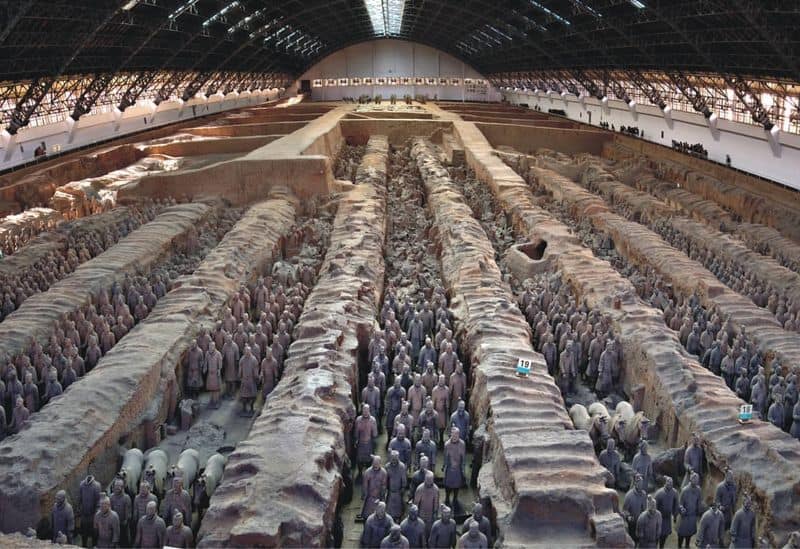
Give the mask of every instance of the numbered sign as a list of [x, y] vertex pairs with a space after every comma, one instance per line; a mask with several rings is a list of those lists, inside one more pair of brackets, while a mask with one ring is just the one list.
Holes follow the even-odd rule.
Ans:
[[519, 358], [517, 363], [516, 370], [517, 375], [522, 376], [528, 376], [530, 373], [532, 365], [532, 361], [528, 359]]
[[740, 406], [739, 420], [744, 422], [752, 420], [753, 415], [753, 406], [750, 404], [745, 404]]

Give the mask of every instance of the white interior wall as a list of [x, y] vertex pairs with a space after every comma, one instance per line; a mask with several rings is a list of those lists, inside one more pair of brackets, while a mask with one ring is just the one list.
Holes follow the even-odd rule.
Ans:
[[538, 105], [544, 113], [551, 109], [564, 109], [568, 118], [597, 126], [602, 122], [607, 122], [618, 130], [622, 126], [635, 126], [644, 132], [643, 139], [670, 147], [673, 140], [691, 143], [701, 143], [706, 149], [710, 160], [726, 163], [726, 155], [730, 155], [732, 167], [770, 179], [800, 190], [800, 135], [780, 132], [776, 140], [759, 126], [718, 119], [714, 130], [702, 114], [673, 110], [669, 118], [656, 106], [637, 105], [633, 111], [622, 101], [609, 100], [605, 109], [598, 99], [588, 98], [579, 101], [575, 96], [528, 92], [505, 92], [504, 97], [512, 104], [526, 103], [530, 108]]
[[312, 100], [336, 101], [346, 97], [357, 97], [361, 95], [382, 95], [385, 99], [394, 94], [399, 98], [405, 95], [426, 95], [432, 99], [464, 101], [500, 101], [501, 93], [487, 82], [486, 93], [470, 92], [463, 84], [463, 78], [486, 80], [483, 76], [467, 64], [446, 53], [425, 45], [394, 39], [381, 39], [356, 44], [333, 53], [320, 61], [299, 78], [294, 87], [299, 88], [300, 80], [335, 79], [344, 78], [385, 77], [462, 78], [462, 85], [413, 85], [395, 85], [325, 86], [312, 88]]
[[280, 91], [276, 89], [268, 91], [246, 92], [239, 94], [233, 93], [223, 97], [220, 93], [210, 97], [198, 96], [184, 103], [177, 101], [165, 101], [156, 107], [152, 102], [134, 105], [125, 110], [119, 120], [114, 111], [84, 116], [74, 123], [69, 119], [53, 124], [23, 128], [14, 136], [0, 135], [0, 170], [24, 163], [33, 159], [34, 151], [40, 142], [44, 141], [49, 153], [55, 153], [60, 146], [61, 152], [132, 133], [227, 110], [259, 104], [277, 98]]

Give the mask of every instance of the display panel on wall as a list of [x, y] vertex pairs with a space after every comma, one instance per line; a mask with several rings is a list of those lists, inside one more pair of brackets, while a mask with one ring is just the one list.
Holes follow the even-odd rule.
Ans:
[[487, 88], [487, 81], [482, 79], [434, 77], [365, 77], [314, 79], [312, 82], [312, 87], [317, 88], [321, 87], [368, 86], [374, 85], [383, 86], [387, 85], [394, 86], [422, 86], [426, 85], [431, 86], [465, 86], [466, 88], [480, 92], [485, 92]]

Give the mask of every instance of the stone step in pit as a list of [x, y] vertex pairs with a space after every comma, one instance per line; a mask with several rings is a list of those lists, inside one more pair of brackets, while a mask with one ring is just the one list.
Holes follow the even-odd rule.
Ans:
[[769, 310], [758, 307], [749, 299], [727, 288], [707, 269], [670, 245], [654, 232], [638, 223], [632, 222], [613, 212], [605, 201], [571, 180], [550, 170], [532, 167], [528, 175], [529, 181], [551, 193], [556, 200], [565, 203], [577, 215], [590, 220], [596, 231], [612, 235], [616, 251], [632, 263], [649, 266], [675, 288], [686, 295], [696, 292], [704, 306], [710, 309], [716, 306], [723, 317], [729, 315], [736, 326], [745, 328], [749, 336], [767, 356], [778, 356], [784, 366], [797, 364], [800, 359], [800, 340], [797, 335], [784, 330], [777, 322]]
[[[490, 496], [502, 545], [522, 546], [534, 539], [540, 544], [622, 546], [631, 544], [618, 511], [617, 493], [605, 487], [605, 471], [595, 457], [591, 440], [586, 432], [574, 430], [557, 386], [548, 374], [543, 357], [532, 349], [530, 328], [514, 302], [494, 259], [494, 249], [442, 166], [430, 144], [421, 138], [415, 138], [411, 152], [424, 179], [446, 286], [451, 293], [452, 307], [462, 323], [460, 339], [468, 345], [463, 349], [471, 358], [473, 383], [470, 404], [474, 423], [488, 422], [489, 456], [479, 474], [481, 496]], [[515, 369], [518, 358], [532, 360], [533, 368], [530, 378], [517, 379]]]
[[[0, 530], [7, 532], [41, 526], [48, 516], [56, 491], [66, 489], [70, 501], [78, 503], [78, 483], [90, 471], [105, 486], [115, 475], [121, 443], [146, 448], [147, 430], [162, 423], [176, 404], [177, 390], [175, 371], [201, 326], [210, 327], [222, 312], [230, 297], [242, 284], [269, 270], [293, 224], [298, 201], [286, 189], [274, 189], [269, 198], [250, 207], [214, 250], [209, 253], [193, 273], [178, 280], [174, 289], [161, 299], [145, 321], [141, 323], [105, 356], [83, 382], [76, 384], [69, 397], [58, 399], [30, 420], [29, 427], [0, 443], [1, 500]], [[164, 237], [150, 237], [156, 248], [151, 251], [155, 256]], [[182, 223], [192, 216], [185, 210]], [[166, 224], [160, 232], [173, 230]], [[198, 209], [202, 205], [184, 205]]]
[[[116, 208], [110, 211], [72, 221], [64, 222], [53, 230], [42, 233], [29, 241], [14, 254], [3, 258], [0, 262], [0, 279], [4, 287], [8, 286], [11, 290], [11, 303], [5, 305], [8, 310], [16, 310], [27, 297], [48, 289], [52, 284], [70, 273], [79, 265], [108, 249], [140, 226], [152, 220], [163, 209], [159, 206], [149, 205], [140, 207], [134, 206]], [[74, 255], [69, 253], [71, 241], [83, 246], [85, 250], [73, 249]], [[51, 258], [55, 259], [52, 266], [47, 265]], [[17, 293], [17, 287], [22, 287], [23, 293]]]
[[[768, 423], [757, 421], [743, 428], [736, 420], [740, 402], [716, 376], [698, 364], [696, 358], [686, 353], [674, 332], [665, 326], [660, 312], [638, 298], [634, 287], [605, 261], [599, 259], [583, 246], [572, 230], [539, 206], [525, 181], [491, 154], [489, 143], [475, 130], [459, 123], [458, 128], [474, 167], [491, 190], [500, 207], [508, 214], [517, 234], [532, 242], [540, 241], [548, 243], [540, 262], [559, 271], [564, 282], [572, 285], [582, 299], [612, 318], [623, 347], [625, 383], [628, 389], [644, 386], [643, 410], [657, 425], [660, 437], [670, 446], [682, 446], [692, 432], [699, 432], [708, 461], [720, 472], [728, 465], [734, 470], [740, 493], [750, 491], [756, 495], [759, 511], [759, 528], [773, 532], [773, 543], [778, 543], [790, 531], [797, 528], [796, 503], [788, 505], [787, 500], [797, 498], [799, 449], [796, 441]], [[707, 480], [705, 493], [710, 496], [716, 486]]]
[[388, 156], [388, 139], [382, 136], [372, 136], [356, 176], [357, 184], [340, 198], [328, 249], [317, 283], [308, 298], [296, 329], [296, 338], [290, 348], [283, 375], [246, 439], [240, 442], [229, 457], [224, 480], [214, 493], [198, 534], [198, 547], [239, 546], [328, 546], [340, 493], [343, 488], [343, 468], [349, 468], [348, 454], [355, 415], [354, 401], [358, 377], [358, 355], [366, 346], [375, 321], [384, 278], [383, 249], [386, 231], [386, 179]]

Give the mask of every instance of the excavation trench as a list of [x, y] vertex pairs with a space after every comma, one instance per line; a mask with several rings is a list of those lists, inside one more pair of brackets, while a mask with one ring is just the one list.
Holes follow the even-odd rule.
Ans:
[[[762, 293], [769, 287], [775, 288], [778, 297], [797, 302], [800, 297], [800, 276], [779, 264], [775, 260], [750, 250], [736, 238], [680, 215], [671, 214], [668, 205], [647, 193], [637, 190], [614, 179], [599, 159], [589, 156], [579, 157], [576, 162], [566, 163], [540, 155], [538, 164], [567, 176], [577, 165], [578, 173], [573, 179], [604, 198], [617, 213], [630, 218], [637, 213], [641, 223], [655, 232], [678, 249], [683, 249], [693, 259], [700, 261], [705, 257], [704, 266], [709, 269], [713, 269], [717, 277], [731, 289], [747, 298], [751, 298], [762, 308], [767, 307], [767, 296], [749, 296], [743, 292], [742, 280], [746, 279], [763, 288]], [[726, 261], [730, 268], [737, 268], [739, 272], [726, 273], [723, 267]], [[720, 259], [723, 265], [717, 265]]]
[[[657, 160], [647, 156], [643, 156], [645, 162], [659, 173], [662, 178], [679, 185], [689, 191], [714, 202], [730, 210], [747, 222], [763, 224], [774, 228], [784, 236], [800, 243], [800, 216], [794, 208], [786, 205], [749, 185], [745, 182], [728, 183], [694, 170], [690, 167], [670, 160]], [[637, 154], [621, 144], [605, 147], [604, 154], [614, 160], [627, 160]]]
[[27, 298], [46, 290], [53, 284], [71, 273], [81, 264], [105, 251], [144, 224], [153, 220], [163, 209], [152, 205], [140, 207], [133, 206], [116, 208], [110, 211], [61, 224], [53, 230], [41, 234], [32, 239], [14, 254], [4, 258], [0, 263], [0, 276], [11, 300], [3, 300], [3, 320], [12, 312], [21, 306]]
[[198, 534], [199, 547], [232, 545], [283, 546], [289, 545], [316, 546], [329, 545], [342, 491], [349, 490], [349, 461], [358, 377], [359, 354], [364, 352], [375, 323], [384, 277], [383, 249], [386, 230], [386, 173], [389, 143], [385, 137], [372, 136], [356, 176], [356, 185], [341, 194], [327, 252], [316, 284], [309, 295], [298, 323], [282, 376], [248, 435], [229, 457], [224, 480], [215, 492]]
[[72, 316], [82, 307], [96, 300], [100, 293], [109, 289], [116, 282], [122, 282], [126, 274], [131, 275], [147, 273], [173, 256], [176, 251], [185, 250], [189, 234], [195, 230], [195, 225], [204, 223], [215, 211], [213, 204], [192, 203], [172, 206], [93, 259], [81, 265], [72, 273], [53, 285], [46, 291], [27, 298], [20, 307], [0, 324], [0, 350], [11, 358], [28, 352], [31, 339], [43, 347], [47, 345], [54, 326], [63, 317]]
[[632, 263], [647, 266], [655, 271], [676, 290], [688, 295], [697, 294], [702, 304], [709, 309], [715, 308], [726, 319], [728, 314], [736, 326], [745, 328], [749, 336], [767, 358], [778, 357], [783, 365], [796, 364], [800, 357], [800, 342], [797, 335], [789, 332], [778, 325], [770, 311], [757, 306], [750, 300], [725, 287], [713, 274], [681, 252], [675, 249], [650, 230], [638, 223], [628, 221], [621, 216], [610, 212], [610, 208], [603, 200], [574, 182], [552, 171], [535, 167], [530, 169], [528, 177], [532, 185], [546, 189], [558, 201], [563, 201], [573, 211], [589, 220], [597, 232], [610, 235], [613, 239], [615, 250]]
[[[122, 240], [119, 251], [113, 247], [74, 272], [75, 280], [68, 279], [29, 302], [29, 306], [8, 319], [10, 329], [12, 323], [33, 324], [42, 308], [53, 302], [66, 303], [65, 296], [76, 297], [79, 289], [88, 291], [88, 301], [72, 311], [60, 310], [59, 321], [52, 324], [49, 336], [45, 340], [30, 339], [26, 351], [11, 357], [19, 380], [25, 382], [26, 373], [31, 373], [34, 385], [38, 385], [38, 397], [26, 395], [26, 406], [31, 414], [38, 412], [49, 400], [71, 396], [52, 395], [53, 389], [66, 389], [84, 379], [84, 372], [91, 371], [99, 359], [123, 339], [136, 324], [145, 320], [158, 301], [171, 289], [174, 278], [190, 274], [242, 214], [242, 209], [227, 209], [218, 204], [212, 205], [209, 212], [189, 227], [188, 233], [170, 241], [162, 254], [139, 256], [135, 264], [118, 262], [143, 235], [133, 233], [130, 240]], [[59, 384], [49, 384], [48, 378], [56, 373]], [[70, 334], [63, 338], [63, 348], [58, 333]], [[160, 224], [166, 219], [161, 217], [155, 222]], [[159, 236], [168, 237], [163, 231]], [[154, 231], [145, 231], [151, 236]]]
[[640, 190], [652, 194], [677, 210], [684, 211], [694, 219], [735, 236], [756, 253], [772, 256], [779, 264], [800, 274], [800, 245], [782, 235], [775, 229], [764, 224], [740, 222], [741, 216], [734, 214], [714, 202], [657, 177], [657, 174], [646, 168], [643, 159], [637, 158], [632, 160], [618, 161], [618, 167], [612, 171], [619, 180]]
[[[452, 329], [460, 325], [449, 306], [449, 301], [441, 280], [440, 263], [431, 237], [431, 221], [425, 210], [425, 192], [417, 166], [410, 158], [407, 150], [393, 150], [390, 158], [387, 205], [389, 213], [385, 252], [385, 287], [381, 311], [366, 354], [360, 358], [360, 404], [369, 403], [374, 411], [376, 405], [365, 385], [368, 371], [376, 380], [376, 387], [385, 385], [384, 398], [375, 412], [378, 428], [374, 454], [380, 456], [387, 471], [393, 474], [386, 496], [388, 514], [398, 523], [405, 518], [423, 480], [422, 456], [429, 457], [428, 470], [433, 472], [439, 503], [448, 506], [459, 535], [476, 502], [484, 503], [484, 510], [489, 515], [490, 505], [478, 497], [474, 489], [480, 462], [472, 459], [472, 447], [478, 453], [482, 442], [476, 441], [468, 415], [462, 416], [462, 437], [465, 442], [464, 483], [456, 493], [445, 484], [445, 459], [442, 455], [454, 412], [458, 411], [458, 400], [468, 403], [470, 367], [460, 352], [460, 341], [452, 337]], [[343, 530], [341, 545], [345, 547], [357, 546], [362, 540], [365, 528], [364, 483], [356, 476], [352, 498], [339, 507]], [[426, 398], [432, 398], [436, 421], [425, 421], [436, 450], [421, 443], [424, 402], [419, 396], [422, 388]], [[405, 469], [405, 477], [391, 466], [391, 449], [398, 450], [398, 459]], [[376, 374], [373, 364], [380, 363], [380, 346], [386, 349], [386, 366]], [[407, 454], [398, 432], [400, 424], [406, 427], [404, 437], [411, 443]], [[414, 312], [421, 318], [424, 334], [414, 329]], [[409, 403], [409, 417], [401, 414], [403, 399]], [[431, 338], [433, 351], [425, 350], [424, 337]], [[420, 388], [413, 388], [415, 374], [421, 375]], [[422, 543], [412, 536], [408, 541], [416, 546]], [[441, 510], [436, 508], [433, 520], [442, 516]], [[453, 354], [448, 353], [445, 342], [452, 344]], [[437, 386], [440, 375], [444, 377], [444, 387]], [[429, 370], [425, 364], [429, 359], [433, 364]], [[428, 514], [424, 504], [420, 514]], [[491, 529], [485, 533], [494, 540]], [[365, 465], [356, 463], [359, 472]], [[459, 361], [464, 371], [457, 370]], [[410, 422], [415, 415], [419, 420]]]
[[[683, 445], [691, 432], [700, 432], [708, 462], [719, 471], [729, 465], [734, 471], [741, 491], [752, 490], [760, 501], [760, 525], [778, 541], [797, 526], [797, 518], [789, 510], [798, 505], [785, 503], [797, 496], [797, 463], [800, 458], [796, 441], [768, 423], [758, 421], [743, 427], [737, 421], [739, 401], [718, 377], [699, 365], [696, 360], [685, 352], [675, 334], [664, 325], [661, 312], [647, 305], [638, 298], [632, 284], [582, 246], [571, 229], [555, 219], [553, 214], [571, 216], [548, 200], [533, 196], [526, 183], [491, 153], [491, 147], [479, 133], [465, 125], [457, 124], [459, 135], [464, 142], [470, 164], [489, 187], [502, 209], [508, 214], [517, 234], [524, 238], [540, 238], [548, 241], [548, 252], [565, 282], [572, 285], [583, 300], [613, 319], [623, 347], [623, 376], [626, 390], [634, 394], [644, 391], [637, 400], [645, 414], [655, 422], [659, 438], [672, 447]], [[589, 218], [604, 209], [573, 183], [562, 188], [553, 183], [564, 179], [551, 172], [540, 171], [541, 177], [550, 176], [554, 194], [565, 201], [571, 211]], [[718, 473], [713, 471], [705, 477], [705, 493], [713, 491]], [[553, 208], [551, 213], [542, 208]]]
[[[615, 492], [605, 487], [605, 472], [595, 457], [591, 441], [586, 432], [573, 429], [558, 388], [547, 372], [543, 357], [532, 349], [530, 328], [515, 303], [494, 259], [495, 251], [480, 224], [476, 221], [428, 142], [417, 137], [413, 142], [412, 153], [425, 182], [429, 212], [433, 219], [434, 239], [439, 247], [445, 284], [449, 291], [455, 316], [461, 320], [462, 351], [472, 362], [472, 389], [470, 404], [474, 423], [480, 424], [490, 418], [483, 463], [478, 479], [481, 495], [490, 497], [500, 539], [507, 545], [524, 545], [526, 540], [535, 539], [540, 543], [573, 544], [624, 545], [628, 543]], [[520, 380], [515, 374], [515, 366], [519, 358], [530, 360], [533, 366], [531, 376]]]
[[[128, 447], [148, 448], [159, 441], [162, 424], [174, 415], [180, 391], [175, 372], [200, 326], [210, 326], [222, 312], [232, 293], [259, 274], [269, 269], [280, 253], [282, 242], [291, 229], [297, 206], [296, 200], [287, 190], [275, 189], [269, 198], [252, 206], [191, 274], [179, 278], [170, 292], [159, 300], [145, 321], [140, 323], [103, 357], [82, 383], [75, 383], [64, 396], [55, 400], [32, 418], [24, 430], [0, 443], [0, 465], [4, 471], [0, 496], [5, 504], [0, 523], [2, 531], [16, 531], [30, 526], [47, 530], [46, 521], [57, 489], [65, 489], [71, 502], [79, 502], [78, 487], [82, 478], [89, 472], [105, 485], [117, 471], [119, 454]], [[167, 223], [151, 223], [144, 227], [154, 232], [135, 246], [133, 253], [119, 255], [118, 260], [145, 257], [155, 261], [173, 239], [179, 240], [186, 230], [212, 209], [204, 204], [186, 204], [168, 209], [176, 218]], [[104, 277], [117, 276], [134, 265], [121, 264], [103, 273]], [[72, 309], [87, 301], [86, 297], [70, 305]]]

